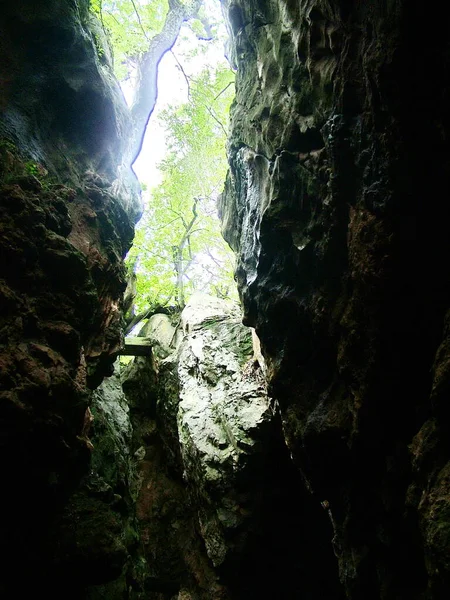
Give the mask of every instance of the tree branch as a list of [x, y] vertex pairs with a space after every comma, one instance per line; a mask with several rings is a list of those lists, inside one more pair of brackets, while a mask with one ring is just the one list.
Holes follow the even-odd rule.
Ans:
[[190, 8], [185, 7], [180, 0], [169, 0], [169, 9], [162, 30], [150, 40], [149, 46], [138, 66], [138, 78], [136, 95], [131, 108], [131, 112], [133, 123], [133, 130], [128, 151], [128, 161], [131, 166], [139, 155], [148, 123], [156, 102], [157, 94], [157, 83], [158, 65], [164, 54], [172, 48], [176, 41], [183, 22], [189, 19], [198, 12], [202, 0], [194, 0]]
[[206, 253], [215, 264], [220, 268], [224, 267], [223, 266], [223, 263], [222, 263], [217, 259], [213, 256], [209, 248], [206, 251]]
[[100, 23], [101, 21], [102, 28], [105, 34], [106, 36], [107, 34], [107, 30], [105, 27], [103, 17], [103, 5], [102, 0], [100, 0], [99, 5]]
[[109, 16], [113, 18], [119, 26], [119, 27], [121, 26], [120, 23], [114, 15], [114, 14], [107, 10], [104, 11], [108, 14], [109, 14]]
[[214, 120], [217, 122], [222, 129], [225, 135], [226, 136], [227, 136], [227, 132], [225, 128], [221, 122], [215, 115], [212, 110], [206, 104], [205, 107]]
[[206, 34], [206, 36], [204, 36], [196, 35], [197, 39], [204, 41], [209, 41], [213, 38], [213, 34], [211, 26], [206, 16], [200, 16], [198, 12], [195, 16], [202, 24]]
[[167, 307], [168, 302], [172, 299], [173, 293], [171, 295], [164, 304], [160, 304], [153, 306], [146, 310], [133, 317], [132, 319], [128, 321], [124, 330], [124, 335], [128, 335], [133, 328], [141, 321], [154, 315], [160, 313], [168, 315], [172, 314], [174, 311], [174, 307]]
[[234, 80], [230, 82], [229, 82], [226, 87], [221, 90], [214, 99], [214, 101], [218, 99], [229, 87], [235, 83]]
[[142, 24], [140, 16], [136, 6], [134, 0], [130, 0], [132, 4], [136, 15], [141, 29], [147, 41], [150, 42], [150, 41], [144, 28]]
[[174, 58], [176, 62], [186, 81], [188, 90], [188, 98], [190, 101], [191, 96], [190, 83], [189, 78], [179, 60], [173, 51], [174, 50], [170, 50], [170, 51]]

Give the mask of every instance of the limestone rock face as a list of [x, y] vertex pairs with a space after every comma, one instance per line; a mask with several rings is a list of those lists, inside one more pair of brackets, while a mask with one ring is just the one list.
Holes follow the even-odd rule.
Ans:
[[220, 206], [224, 235], [238, 256], [237, 279], [245, 313], [245, 323], [256, 328], [268, 366], [271, 396], [280, 404], [284, 436], [297, 466], [335, 531], [332, 542], [346, 596], [353, 599], [444, 598], [450, 587], [448, 552], [450, 545], [448, 467], [448, 340], [447, 311], [450, 305], [450, 275], [440, 267], [450, 258], [443, 191], [449, 189], [449, 101], [447, 7], [431, 29], [425, 26], [430, 13], [419, 3], [391, 2], [351, 3], [337, 0], [289, 1], [227, 0], [224, 7], [232, 37], [232, 59], [237, 69], [237, 95], [233, 109], [229, 153], [230, 169]]
[[[89, 0], [65, 2], [58, 0], [41, 1], [27, 0], [16, 2], [5, 0], [3, 4], [0, 24], [2, 35], [2, 55], [0, 101], [1, 112], [0, 133], [18, 145], [25, 155], [61, 176], [65, 171], [82, 183], [86, 171], [103, 183], [115, 181], [118, 177], [118, 167], [122, 165], [131, 121], [121, 90], [112, 73], [110, 62], [110, 53], [101, 28], [88, 12]], [[140, 209], [132, 194], [121, 199], [127, 211]], [[124, 173], [124, 185], [128, 176]], [[128, 184], [134, 185], [131, 177]]]
[[[31, 590], [44, 589], [52, 593], [50, 584], [58, 579], [53, 571], [60, 541], [55, 527], [64, 527], [67, 503], [89, 469], [92, 442], [86, 432], [90, 418], [88, 410], [90, 392], [109, 373], [121, 344], [121, 304], [126, 281], [123, 259], [132, 241], [135, 221], [140, 211], [139, 193], [134, 177], [122, 165], [128, 117], [126, 105], [102, 47], [97, 25], [89, 17], [87, 0], [5, 1], [1, 4], [0, 25], [0, 418], [1, 470], [7, 485], [1, 499], [1, 513], [8, 516], [1, 540], [0, 593], [6, 597], [27, 597]], [[62, 564], [73, 564], [77, 556], [58, 557]], [[72, 513], [76, 522], [81, 514]]]
[[[318, 581], [311, 577], [310, 550], [332, 572], [332, 548], [323, 549], [323, 540], [332, 535], [327, 521], [311, 532], [305, 519], [324, 509], [314, 505], [303, 489], [299, 475], [292, 464], [281, 434], [280, 423], [266, 389], [265, 379], [253, 356], [251, 331], [241, 324], [242, 317], [237, 305], [198, 294], [192, 298], [181, 315], [180, 323], [186, 334], [167, 358], [137, 359], [126, 375], [124, 386], [131, 408], [139, 483], [136, 511], [143, 569], [136, 577], [137, 587], [145, 598], [169, 600], [174, 597], [213, 600], [260, 598], [296, 598], [302, 589], [311, 593], [314, 588], [321, 597], [338, 598], [336, 573], [328, 579]], [[301, 530], [305, 545], [298, 544], [297, 536]], [[137, 384], [143, 381], [148, 382], [143, 391]], [[144, 335], [154, 335], [146, 328]]]
[[122, 390], [118, 364], [116, 364], [116, 373], [105, 381], [94, 392], [91, 399], [89, 424], [84, 432], [86, 442], [90, 444], [91, 456], [90, 468], [75, 491], [68, 499], [54, 529], [59, 552], [52, 565], [59, 588], [63, 590], [68, 580], [72, 581], [70, 593], [76, 598], [88, 598], [92, 600], [103, 598], [119, 599], [128, 593], [127, 574], [132, 568], [132, 556], [135, 552], [137, 535], [135, 525], [135, 504], [138, 481], [136, 474], [136, 460], [132, 453], [132, 428], [129, 408]]
[[259, 494], [255, 492], [255, 498], [239, 499], [238, 480], [251, 477], [252, 455], [262, 451], [273, 420], [273, 412], [266, 392], [264, 378], [252, 358], [251, 332], [241, 325], [241, 316], [234, 306], [214, 298], [214, 306], [194, 297], [183, 311], [182, 322], [188, 334], [181, 344], [177, 364], [179, 387], [177, 422], [184, 477], [202, 500], [199, 510], [199, 522], [209, 558], [216, 567], [225, 561], [228, 550], [227, 538], [238, 532], [245, 520], [245, 514], [251, 514], [251, 504]]

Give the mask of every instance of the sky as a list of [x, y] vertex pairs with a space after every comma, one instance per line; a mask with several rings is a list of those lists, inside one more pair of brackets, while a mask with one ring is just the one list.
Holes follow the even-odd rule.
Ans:
[[161, 178], [157, 165], [164, 157], [166, 145], [164, 129], [158, 121], [158, 115], [169, 105], [187, 101], [187, 85], [172, 54], [168, 52], [160, 62], [158, 74], [158, 95], [156, 105], [148, 125], [141, 151], [133, 167], [141, 183], [145, 184], [150, 188], [160, 184]]
[[[223, 41], [215, 42], [202, 41], [197, 39], [187, 26], [183, 26], [179, 37], [171, 52], [167, 52], [160, 62], [158, 72], [158, 93], [156, 105], [148, 125], [141, 152], [134, 164], [133, 168], [141, 183], [150, 188], [157, 186], [161, 181], [161, 176], [158, 169], [158, 164], [164, 157], [166, 145], [164, 129], [158, 121], [158, 116], [168, 106], [188, 102], [188, 90], [185, 78], [181, 71], [173, 54], [175, 55], [188, 75], [195, 75], [206, 65], [214, 65], [225, 60]], [[218, 0], [206, 0], [206, 6], [207, 14], [213, 14], [215, 18], [220, 18], [220, 4]], [[131, 103], [132, 93], [132, 87], [125, 82], [122, 86], [127, 102]], [[187, 57], [193, 50], [200, 47], [204, 50], [194, 57]], [[224, 40], [226, 35], [224, 23], [222, 24], [219, 39]]]
[[[157, 166], [165, 157], [167, 145], [166, 140], [167, 136], [163, 125], [158, 117], [167, 107], [188, 102], [188, 85], [179, 63], [188, 77], [194, 77], [207, 66], [214, 66], [226, 63], [224, 45], [224, 41], [226, 37], [225, 25], [222, 24], [218, 37], [215, 41], [200, 41], [187, 26], [182, 27], [179, 37], [172, 51], [167, 52], [160, 62], [158, 72], [158, 94], [156, 104], [148, 125], [141, 152], [134, 164], [133, 168], [143, 187], [143, 197], [145, 211], [150, 207], [152, 200], [151, 190], [159, 185], [162, 181], [162, 176]], [[204, 265], [211, 267], [211, 259], [205, 254], [198, 253], [190, 269], [190, 274], [195, 273], [200, 283], [203, 279], [199, 274], [203, 273]], [[221, 18], [220, 10], [220, 4], [218, 0], [204, 0], [213, 7], [207, 7], [207, 14], [212, 15], [220, 22]], [[128, 103], [132, 101], [133, 92], [130, 82], [121, 85]], [[216, 257], [223, 261], [222, 249]], [[234, 298], [237, 294], [230, 290], [230, 296]], [[209, 250], [215, 255], [215, 250], [213, 245]], [[234, 261], [230, 250], [230, 264]], [[141, 272], [137, 266], [137, 273]]]

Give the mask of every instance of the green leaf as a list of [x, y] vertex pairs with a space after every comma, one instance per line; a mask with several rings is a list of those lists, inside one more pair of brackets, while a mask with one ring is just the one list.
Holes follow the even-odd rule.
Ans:
[[[227, 167], [225, 147], [229, 108], [234, 96], [234, 74], [224, 62], [216, 67], [207, 66], [190, 82], [190, 101], [180, 106], [167, 108], [160, 117], [167, 134], [167, 152], [159, 167], [162, 174], [162, 183], [151, 192], [149, 205], [139, 225], [135, 245], [130, 256], [130, 261], [137, 257], [138, 293], [135, 309], [139, 312], [149, 306], [166, 303], [183, 304], [196, 289], [214, 295], [236, 297], [233, 275], [234, 269], [234, 256], [221, 236], [216, 207], [217, 198], [222, 189]], [[174, 257], [174, 252], [177, 256], [178, 266]]]

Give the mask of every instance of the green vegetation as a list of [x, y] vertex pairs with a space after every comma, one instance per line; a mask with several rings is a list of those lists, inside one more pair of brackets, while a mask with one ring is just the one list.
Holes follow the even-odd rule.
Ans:
[[[137, 134], [133, 152], [138, 148], [142, 125], [151, 113], [156, 99], [156, 85], [149, 84], [149, 78], [156, 77], [157, 64], [164, 53], [172, 48], [184, 23], [186, 29], [177, 60], [179, 70], [185, 80], [188, 91], [187, 102], [170, 105], [161, 113], [160, 122], [166, 132], [166, 154], [159, 166], [162, 183], [145, 194], [146, 210], [138, 228], [135, 243], [128, 257], [128, 265], [137, 275], [137, 295], [131, 313], [147, 313], [157, 306], [173, 305], [182, 308], [193, 291], [197, 290], [224, 297], [235, 296], [233, 277], [234, 263], [232, 254], [221, 237], [216, 210], [217, 198], [222, 189], [227, 167], [225, 149], [229, 108], [234, 96], [234, 75], [225, 60], [217, 60], [217, 53], [211, 64], [200, 67], [199, 55], [207, 56], [207, 43], [223, 49], [223, 40], [218, 37], [219, 3], [212, 3], [206, 12], [199, 0], [189, 3], [178, 0], [118, 0], [114, 1], [92, 0], [91, 9], [98, 16], [113, 48], [115, 72], [120, 79], [135, 87], [131, 110], [135, 119]], [[192, 33], [203, 42], [192, 45]], [[154, 94], [153, 104], [147, 102], [150, 94]]]
[[41, 173], [42, 172], [42, 168], [39, 164], [34, 161], [30, 160], [25, 163], [25, 168], [28, 174], [38, 177]]
[[103, 47], [100, 39], [98, 35], [99, 34], [94, 33], [94, 41], [98, 57], [101, 61], [103, 59], [105, 55], [105, 51]]
[[14, 143], [10, 140], [6, 138], [0, 138], [0, 182], [7, 184], [13, 184], [18, 182], [25, 177], [31, 176], [37, 179], [44, 189], [48, 188], [54, 183], [53, 179], [49, 176], [47, 169], [41, 164], [31, 159], [27, 159], [23, 157]]
[[178, 107], [169, 107], [161, 116], [168, 135], [168, 149], [166, 157], [159, 166], [163, 177], [161, 184], [151, 192], [148, 208], [138, 228], [135, 245], [130, 254], [130, 262], [137, 265], [137, 310], [142, 311], [154, 305], [175, 304], [182, 307], [191, 293], [196, 290], [224, 297], [233, 296], [233, 256], [221, 237], [216, 210], [216, 199], [222, 188], [227, 166], [225, 154], [226, 128], [229, 108], [234, 93], [233, 74], [223, 66], [216, 69], [207, 66], [190, 84], [190, 101]]
[[151, 41], [163, 31], [165, 21], [169, 11], [169, 4], [174, 7], [178, 4], [185, 7], [187, 15], [186, 25], [192, 30], [199, 39], [212, 39], [217, 33], [217, 21], [206, 17], [206, 11], [201, 1], [195, 0], [191, 2], [174, 0], [170, 3], [166, 0], [91, 0], [91, 11], [100, 21], [114, 51], [114, 69], [119, 81], [128, 78], [148, 51]]
[[136, 66], [139, 59], [148, 51], [149, 41], [161, 31], [169, 6], [167, 0], [160, 0], [145, 2], [138, 0], [91, 0], [91, 10], [99, 19], [105, 32], [108, 36], [114, 52], [114, 69], [119, 80], [124, 80]]

